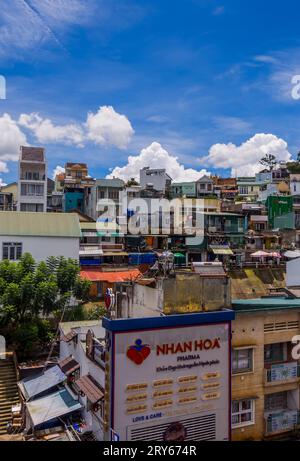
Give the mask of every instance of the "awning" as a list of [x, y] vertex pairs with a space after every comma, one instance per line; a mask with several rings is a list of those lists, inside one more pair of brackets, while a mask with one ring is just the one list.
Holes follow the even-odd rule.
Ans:
[[34, 428], [35, 427], [46, 423], [52, 420], [72, 413], [81, 409], [82, 405], [72, 397], [66, 389], [65, 389], [49, 395], [45, 397], [35, 400], [32, 402], [27, 403], [26, 407]]
[[61, 338], [61, 341], [63, 341], [67, 343], [71, 342], [74, 339], [78, 336], [78, 334], [75, 330], [71, 330], [67, 335], [63, 335]]
[[252, 254], [251, 255], [252, 258], [262, 258], [269, 257], [270, 255], [270, 254], [264, 251], [260, 251], [256, 252]]
[[254, 215], [250, 217], [250, 221], [252, 222], [261, 223], [267, 223], [268, 221], [268, 216], [262, 215]]
[[93, 232], [84, 231], [83, 233], [82, 231], [82, 236], [85, 237], [98, 237], [98, 236], [97, 232], [93, 231]]
[[103, 256], [103, 250], [98, 248], [92, 247], [93, 246], [89, 247], [82, 247], [79, 252], [79, 254], [81, 257], [86, 256]]
[[65, 373], [66, 376], [68, 376], [80, 368], [80, 366], [78, 362], [71, 356], [63, 360], [62, 360], [58, 363], [63, 373]]
[[291, 259], [295, 259], [300, 258], [300, 251], [298, 250], [294, 250], [296, 251], [287, 251], [284, 255], [286, 258]]
[[32, 398], [36, 397], [46, 391], [51, 389], [65, 381], [67, 377], [57, 365], [48, 369], [44, 372], [33, 378], [26, 378], [18, 383], [18, 385], [26, 401], [30, 401]]
[[103, 392], [101, 390], [93, 381], [89, 375], [82, 377], [75, 382], [75, 386], [77, 387], [79, 391], [83, 393], [91, 403], [91, 404], [95, 404], [101, 400], [104, 396]]
[[212, 250], [215, 255], [225, 255], [234, 256], [234, 254], [230, 247], [228, 246], [210, 246], [211, 252]]
[[130, 271], [114, 272], [92, 271], [94, 270], [85, 271], [81, 271], [80, 274], [81, 278], [88, 280], [92, 282], [103, 282], [114, 283], [135, 280], [141, 276], [142, 274], [138, 269], [134, 269]]

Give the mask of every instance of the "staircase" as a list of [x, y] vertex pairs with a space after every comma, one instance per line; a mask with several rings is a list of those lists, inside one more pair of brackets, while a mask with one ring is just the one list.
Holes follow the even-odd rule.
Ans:
[[8, 422], [11, 421], [12, 415], [11, 410], [11, 406], [19, 404], [19, 397], [17, 383], [17, 378], [15, 366], [12, 355], [7, 354], [5, 360], [0, 360], [0, 436], [6, 434], [6, 427]]

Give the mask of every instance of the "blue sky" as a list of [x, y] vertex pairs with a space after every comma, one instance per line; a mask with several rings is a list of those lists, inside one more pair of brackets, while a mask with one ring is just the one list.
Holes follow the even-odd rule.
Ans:
[[235, 0], [14, 0], [3, 1], [0, 13], [0, 74], [6, 78], [7, 98], [0, 101], [0, 178], [5, 184], [16, 179], [18, 147], [21, 143], [46, 146], [50, 177], [55, 168], [69, 161], [87, 161], [92, 177], [102, 177], [111, 174], [125, 178], [137, 175], [140, 166], [165, 166], [175, 180], [192, 180], [207, 172], [229, 175], [254, 174], [259, 168], [259, 159], [268, 151], [283, 160], [294, 157], [300, 148], [300, 133], [299, 129], [300, 101], [292, 99], [292, 76], [300, 74], [300, 6], [296, 0], [279, 1]]

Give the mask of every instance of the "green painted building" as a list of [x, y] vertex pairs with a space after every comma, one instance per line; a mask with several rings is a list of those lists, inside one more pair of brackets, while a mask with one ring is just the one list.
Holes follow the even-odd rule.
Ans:
[[267, 200], [266, 205], [268, 212], [269, 227], [274, 230], [275, 229], [295, 229], [295, 215], [293, 207], [293, 196], [269, 196]]

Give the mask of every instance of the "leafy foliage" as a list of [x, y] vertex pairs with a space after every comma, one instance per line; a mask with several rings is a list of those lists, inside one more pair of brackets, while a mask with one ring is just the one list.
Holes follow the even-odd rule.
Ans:
[[49, 316], [53, 318], [60, 317], [63, 309], [71, 309], [79, 298], [80, 302], [88, 300], [90, 282], [81, 279], [79, 274], [80, 270], [77, 260], [62, 258], [51, 258], [47, 261], [37, 264], [30, 254], [24, 254], [19, 262], [11, 262], [7, 260], [0, 262], [0, 326], [9, 332], [9, 337], [25, 350], [30, 349], [35, 342], [45, 343], [51, 338], [51, 328], [49, 323], [42, 319]]

